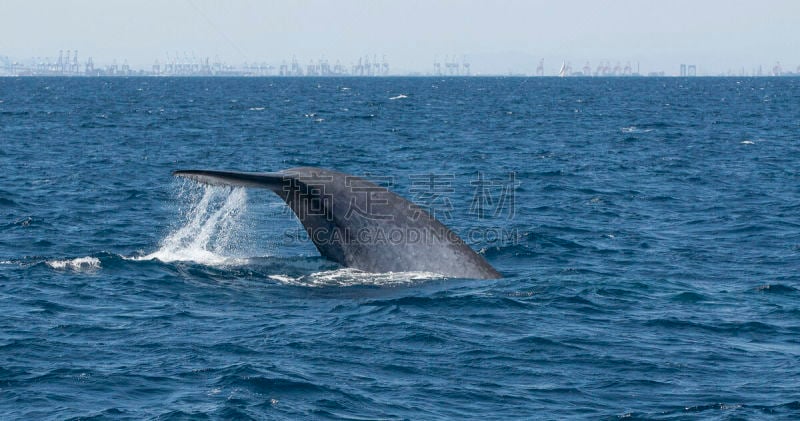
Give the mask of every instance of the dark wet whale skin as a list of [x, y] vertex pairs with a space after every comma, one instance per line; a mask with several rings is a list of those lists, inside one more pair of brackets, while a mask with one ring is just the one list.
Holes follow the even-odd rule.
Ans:
[[457, 278], [492, 279], [503, 277], [485, 259], [469, 247], [462, 239], [420, 207], [383, 187], [362, 178], [326, 169], [310, 167], [297, 167], [273, 173], [254, 173], [206, 170], [178, 170], [172, 174], [208, 184], [266, 188], [279, 195], [290, 207], [297, 216], [322, 256], [345, 266], [371, 272], [400, 272], [411, 271], [430, 272]]

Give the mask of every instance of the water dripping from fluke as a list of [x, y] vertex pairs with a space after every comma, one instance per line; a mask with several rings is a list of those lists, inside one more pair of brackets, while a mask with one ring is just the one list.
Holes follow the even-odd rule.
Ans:
[[192, 188], [186, 186], [179, 196], [184, 196], [189, 204], [182, 212], [183, 223], [175, 228], [160, 242], [159, 249], [152, 253], [134, 258], [134, 260], [157, 260], [168, 263], [181, 261], [192, 262], [210, 266], [222, 266], [247, 264], [247, 258], [241, 251], [240, 244], [246, 236], [244, 219], [247, 209], [247, 195], [245, 189], [240, 187], [201, 186]]

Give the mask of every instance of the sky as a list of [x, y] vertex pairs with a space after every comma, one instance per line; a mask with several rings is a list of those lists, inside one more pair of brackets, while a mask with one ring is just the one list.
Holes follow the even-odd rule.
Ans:
[[393, 73], [432, 73], [434, 60], [455, 57], [470, 62], [473, 74], [534, 73], [540, 59], [544, 59], [546, 72], [554, 75], [565, 61], [578, 70], [588, 62], [592, 68], [603, 62], [639, 65], [642, 73], [653, 71], [678, 72], [680, 63], [695, 64], [701, 74], [750, 72], [762, 65], [766, 72], [779, 61], [785, 71], [797, 71], [800, 61], [800, 0], [662, 0], [609, 0], [487, 1], [456, 0], [400, 1], [236, 0], [222, 1], [200, 0], [73, 1], [0, 0], [0, 55], [22, 61], [37, 57], [57, 57], [60, 50], [79, 50], [81, 61], [90, 56], [99, 64], [128, 61], [134, 68], [149, 68], [157, 58], [162, 64], [174, 55], [217, 58], [237, 67], [245, 62], [265, 62], [276, 65], [295, 56], [302, 65], [323, 58], [349, 66], [363, 56], [387, 58]]

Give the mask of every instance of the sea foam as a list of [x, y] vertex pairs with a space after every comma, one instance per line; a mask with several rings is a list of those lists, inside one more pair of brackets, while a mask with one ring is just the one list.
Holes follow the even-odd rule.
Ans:
[[416, 281], [444, 278], [439, 274], [428, 272], [396, 272], [376, 273], [366, 272], [352, 268], [342, 268], [340, 269], [318, 272], [307, 275], [296, 277], [280, 274], [268, 276], [271, 279], [289, 285], [315, 287], [343, 287], [359, 285], [389, 286], [408, 285], [418, 282]]
[[55, 259], [44, 262], [53, 269], [80, 271], [92, 271], [100, 269], [101, 263], [99, 259], [95, 257], [88, 256], [72, 259], [65, 259], [61, 260]]

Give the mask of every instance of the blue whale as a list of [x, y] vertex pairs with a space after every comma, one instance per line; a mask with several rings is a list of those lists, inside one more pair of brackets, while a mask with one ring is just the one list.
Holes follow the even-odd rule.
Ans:
[[474, 251], [457, 235], [423, 209], [385, 188], [362, 178], [330, 170], [311, 167], [299, 167], [271, 173], [258, 173], [203, 170], [177, 170], [172, 174], [210, 185], [238, 186], [268, 189], [280, 196], [297, 216], [321, 255], [344, 266], [370, 272], [395, 272], [414, 271], [431, 272], [450, 277], [478, 279], [493, 279], [503, 277], [485, 259]]

